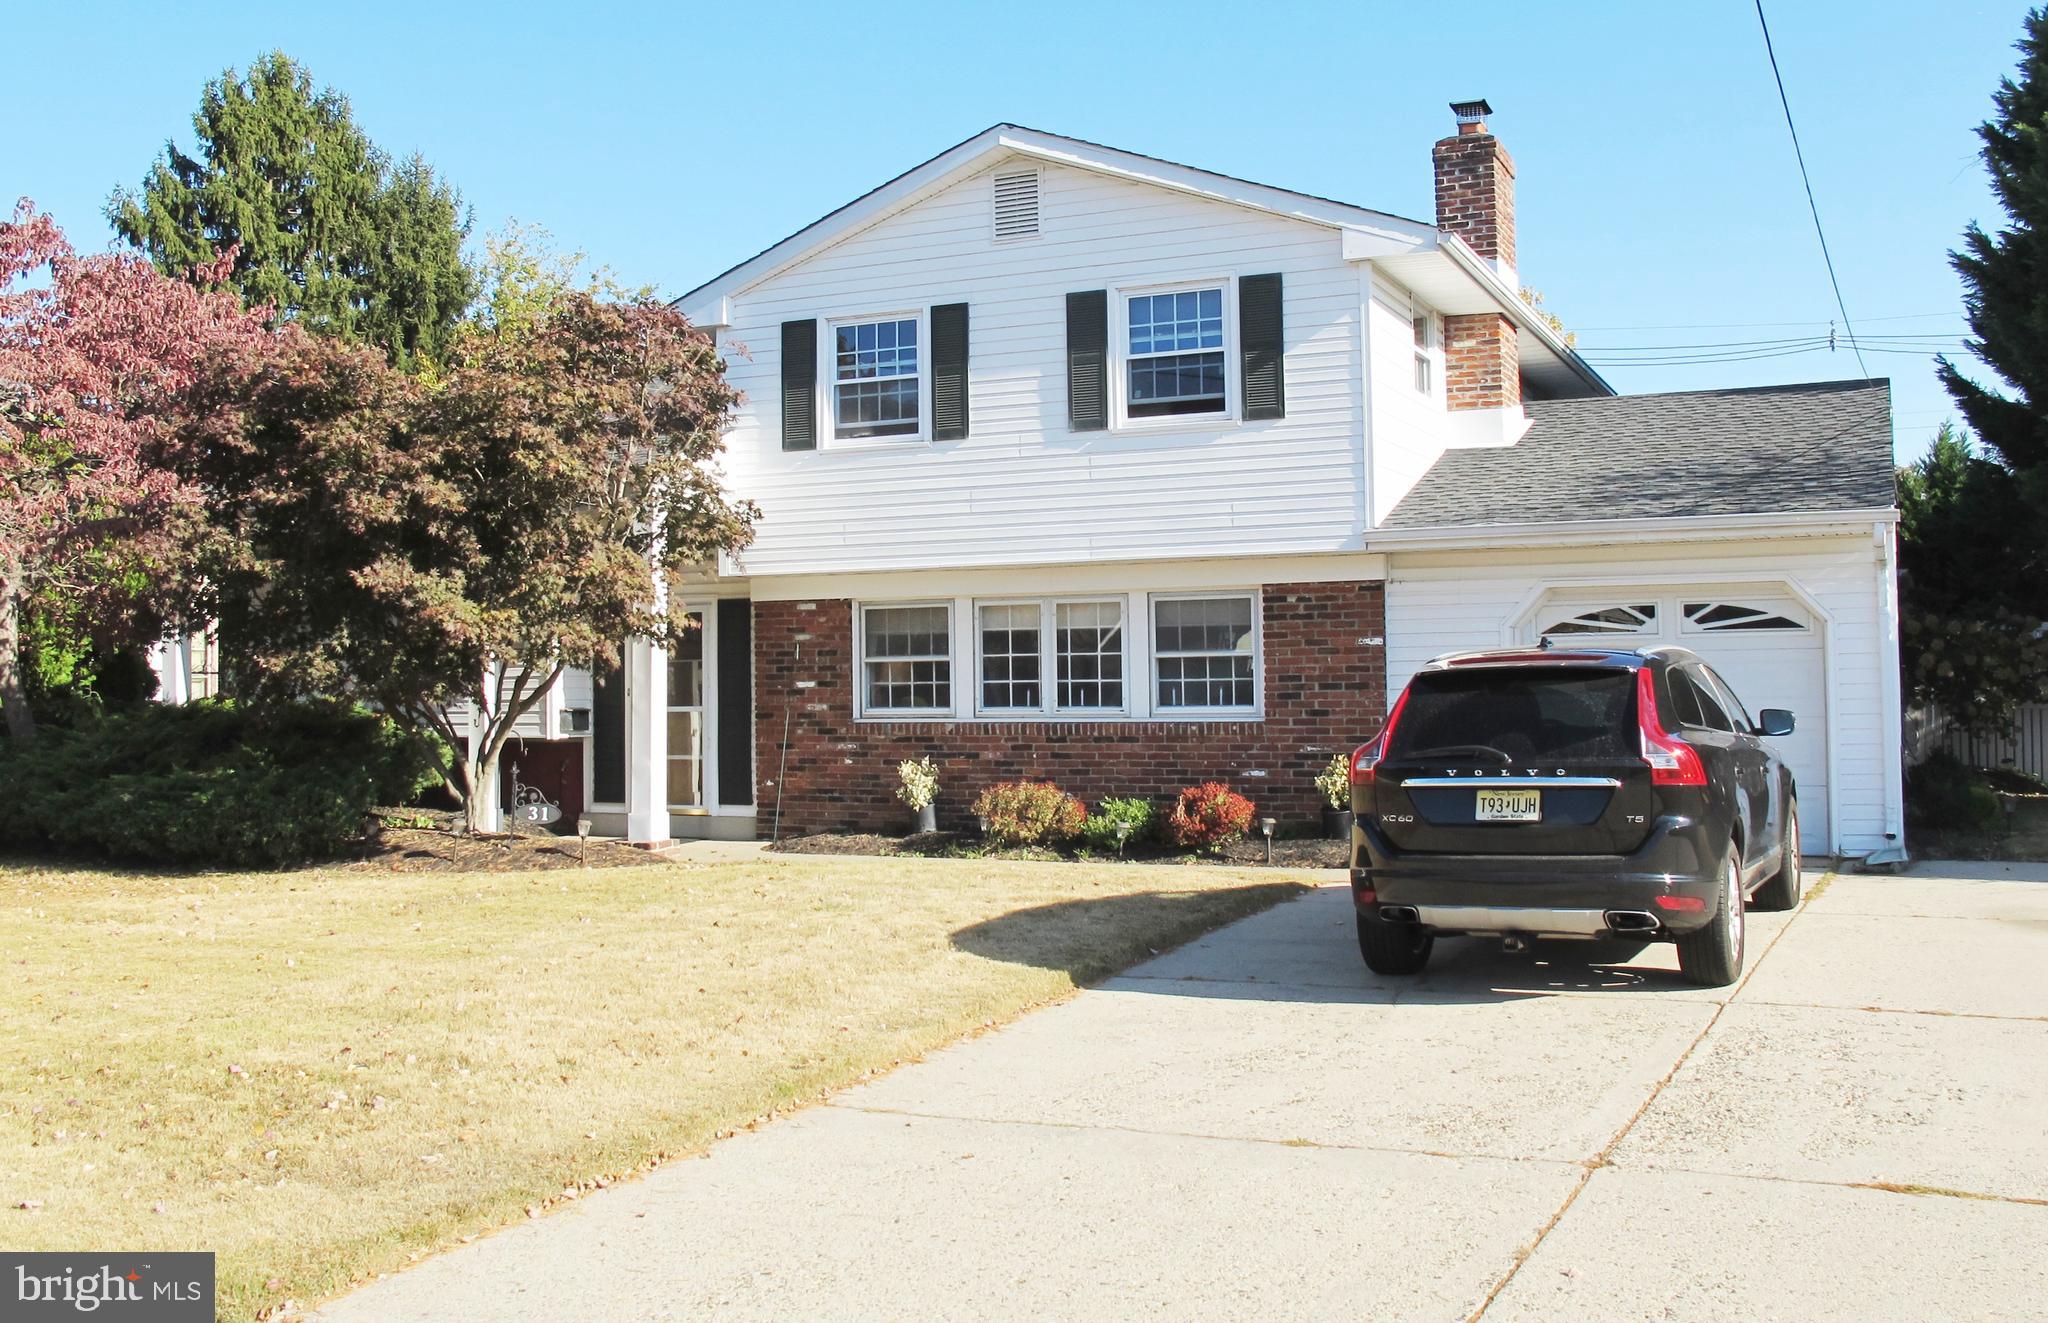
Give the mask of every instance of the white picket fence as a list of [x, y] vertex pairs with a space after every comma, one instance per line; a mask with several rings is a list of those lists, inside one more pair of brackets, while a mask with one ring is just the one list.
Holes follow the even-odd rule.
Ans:
[[1995, 768], [2008, 765], [2039, 778], [2048, 779], [2048, 704], [2023, 705], [2011, 735], [1980, 735], [1953, 728], [1937, 708], [1914, 709], [1907, 714], [1905, 724], [1905, 745], [1908, 764], [1917, 763], [1938, 748], [1945, 749], [1970, 767]]

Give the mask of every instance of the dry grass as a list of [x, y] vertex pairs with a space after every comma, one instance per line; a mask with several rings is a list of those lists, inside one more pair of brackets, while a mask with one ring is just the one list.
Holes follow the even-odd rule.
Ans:
[[337, 871], [172, 877], [0, 868], [0, 1015], [9, 1029], [0, 1057], [0, 1242], [12, 1249], [209, 1249], [219, 1253], [222, 1318], [250, 1318], [288, 1298], [314, 1301], [544, 1204], [702, 1146], [716, 1135], [921, 1053], [1298, 891], [1299, 883], [1214, 869], [789, 858], [737, 864], [512, 874], [373, 874]]

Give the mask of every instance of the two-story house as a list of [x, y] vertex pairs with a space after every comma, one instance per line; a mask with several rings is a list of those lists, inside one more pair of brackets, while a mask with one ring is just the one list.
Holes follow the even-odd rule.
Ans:
[[1890, 394], [1882, 381], [1620, 397], [1517, 292], [1513, 164], [1475, 102], [1456, 104], [1457, 132], [1434, 145], [1437, 213], [1431, 224], [1007, 124], [980, 133], [764, 250], [678, 300], [721, 343], [746, 401], [727, 438], [727, 481], [764, 511], [753, 546], [673, 594], [703, 628], [678, 656], [629, 640], [621, 670], [591, 686], [577, 795], [600, 829], [639, 839], [902, 826], [895, 764], [928, 755], [941, 767], [941, 819], [962, 822], [973, 794], [998, 779], [1047, 778], [1079, 796], [1166, 795], [1196, 780], [1226, 780], [1283, 821], [1315, 813], [1314, 772], [1380, 727], [1392, 692], [1437, 652], [1555, 636], [1686, 643], [1718, 664], [1750, 705], [1794, 708], [1801, 724], [1784, 749], [1799, 779], [1808, 851], [1862, 854], [1902, 841]]

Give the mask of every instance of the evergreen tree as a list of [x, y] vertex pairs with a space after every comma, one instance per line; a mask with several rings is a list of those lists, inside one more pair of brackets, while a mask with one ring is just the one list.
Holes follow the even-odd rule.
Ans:
[[1964, 233], [1964, 249], [1951, 257], [1966, 286], [1965, 301], [1974, 338], [1972, 349], [2014, 388], [2011, 397], [1974, 384], [1944, 359], [1939, 365], [1940, 376], [1980, 440], [2017, 473], [2048, 471], [2048, 307], [2048, 12], [2036, 7], [2026, 17], [2018, 76], [2003, 79], [1994, 97], [1995, 117], [1979, 127], [1983, 156], [2008, 224], [1992, 235], [1973, 222]]
[[109, 218], [119, 233], [171, 274], [192, 270], [233, 246], [237, 251], [230, 281], [250, 305], [268, 304], [312, 331], [381, 347], [392, 363], [410, 370], [440, 360], [477, 283], [460, 252], [470, 228], [459, 196], [417, 155], [394, 167], [354, 122], [347, 100], [331, 88], [316, 90], [309, 73], [281, 52], [271, 52], [239, 78], [231, 69], [205, 87], [193, 124], [198, 146], [190, 155], [170, 141], [136, 193], [118, 189], [109, 204]]

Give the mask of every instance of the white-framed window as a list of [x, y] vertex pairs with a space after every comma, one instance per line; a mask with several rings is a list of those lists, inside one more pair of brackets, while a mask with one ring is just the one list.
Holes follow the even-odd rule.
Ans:
[[1174, 420], [1227, 418], [1233, 410], [1231, 280], [1215, 280], [1181, 285], [1119, 291], [1120, 324], [1119, 333], [1120, 364], [1119, 411], [1123, 420], [1134, 425]]
[[1038, 601], [982, 603], [977, 605], [977, 647], [980, 665], [978, 708], [984, 712], [1037, 711], [1044, 707], [1042, 605]]
[[1126, 707], [1124, 603], [1120, 598], [1086, 601], [1066, 601], [1054, 603], [1055, 710], [1063, 711], [1121, 711]]
[[1440, 327], [1434, 314], [1417, 308], [1412, 318], [1414, 362], [1414, 385], [1418, 393], [1433, 395], [1441, 375], [1439, 365], [1441, 350]]
[[1258, 615], [1255, 595], [1248, 593], [1155, 596], [1152, 600], [1154, 707], [1156, 712], [1242, 712], [1256, 710], [1258, 703]]
[[1125, 598], [978, 601], [975, 605], [978, 680], [976, 711], [985, 716], [1032, 714], [1120, 714], [1128, 710]]
[[832, 438], [841, 441], [920, 437], [923, 433], [925, 355], [922, 313], [906, 313], [875, 317], [833, 320], [825, 350]]
[[928, 714], [951, 712], [953, 707], [951, 647], [951, 605], [947, 603], [865, 606], [861, 610], [861, 649], [862, 711], [872, 714], [905, 713]]
[[1809, 627], [1801, 620], [1784, 613], [1790, 608], [1723, 601], [1689, 601], [1682, 604], [1685, 632], [1758, 631], [1804, 631]]

